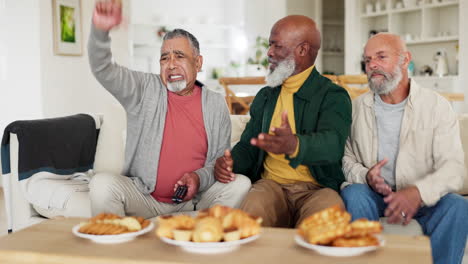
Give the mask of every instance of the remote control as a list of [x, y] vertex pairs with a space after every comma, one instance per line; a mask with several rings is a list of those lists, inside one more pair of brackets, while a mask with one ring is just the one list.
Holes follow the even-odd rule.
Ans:
[[177, 204], [181, 203], [184, 199], [187, 193], [187, 189], [188, 189], [186, 185], [180, 185], [176, 190], [172, 198], [172, 201]]

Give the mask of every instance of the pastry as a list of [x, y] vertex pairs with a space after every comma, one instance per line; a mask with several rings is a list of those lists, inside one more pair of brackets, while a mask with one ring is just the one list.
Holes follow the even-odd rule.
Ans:
[[358, 237], [350, 238], [339, 238], [333, 241], [332, 245], [338, 247], [355, 247], [374, 246], [378, 246], [379, 242], [377, 238], [371, 235], [367, 236]]
[[172, 231], [173, 233], [174, 240], [181, 241], [191, 241], [193, 232], [193, 230], [175, 229]]
[[173, 230], [177, 229], [180, 230], [189, 230], [193, 229], [195, 224], [195, 220], [191, 217], [187, 215], [177, 215], [175, 216], [161, 216], [157, 218], [159, 225], [158, 223], [158, 228], [156, 230], [156, 235], [160, 237], [164, 237], [172, 239], [174, 239]]
[[221, 222], [218, 218], [209, 216], [201, 218], [197, 222], [193, 234], [193, 242], [220, 242], [223, 237], [223, 230]]
[[223, 240], [226, 242], [240, 240], [241, 238], [241, 234], [240, 230], [235, 228], [230, 228], [232, 229], [225, 229], [224, 232]]
[[344, 236], [349, 237], [360, 237], [369, 235], [374, 234], [381, 233], [383, 228], [380, 222], [376, 221], [370, 221], [366, 219], [359, 219], [354, 221], [350, 224], [351, 228], [351, 231]]

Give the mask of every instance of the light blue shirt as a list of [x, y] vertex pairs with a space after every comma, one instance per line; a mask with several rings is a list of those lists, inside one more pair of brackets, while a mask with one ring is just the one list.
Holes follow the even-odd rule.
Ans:
[[408, 98], [397, 104], [388, 104], [382, 101], [379, 95], [375, 94], [375, 114], [377, 127], [378, 147], [378, 161], [387, 158], [388, 160], [387, 164], [381, 169], [381, 175], [389, 186], [394, 190], [396, 185], [395, 178], [396, 159], [397, 159], [399, 148], [399, 141], [402, 119], [403, 119], [404, 109]]

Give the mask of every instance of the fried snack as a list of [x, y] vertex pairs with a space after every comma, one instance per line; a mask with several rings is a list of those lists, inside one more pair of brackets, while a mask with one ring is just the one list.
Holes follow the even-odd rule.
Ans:
[[134, 231], [138, 231], [142, 229], [142, 227], [138, 220], [136, 218], [132, 217], [125, 217], [121, 219], [119, 219], [118, 224], [127, 228], [130, 232]]
[[380, 222], [376, 221], [370, 221], [366, 219], [362, 218], [354, 221], [350, 224], [352, 230], [344, 236], [348, 238], [357, 237], [362, 237], [373, 234], [381, 233], [383, 228]]
[[113, 224], [99, 223], [89, 223], [80, 227], [80, 228], [78, 232], [87, 234], [98, 235], [113, 235], [120, 234], [128, 232], [128, 229], [124, 226], [117, 225]]
[[175, 229], [171, 232], [173, 232], [173, 236], [175, 240], [180, 241], [190, 241], [192, 237], [193, 231], [194, 230], [185, 230], [179, 229]]
[[173, 230], [192, 230], [195, 225], [195, 220], [191, 217], [187, 215], [177, 215], [175, 216], [162, 216], [158, 217], [158, 227], [156, 230], [156, 235], [160, 237], [164, 237], [174, 239]]
[[139, 216], [137, 217], [134, 216], [134, 217], [140, 224], [142, 229], [146, 228], [151, 223], [150, 221], [145, 219], [145, 218]]
[[[309, 241], [318, 241], [317, 243], [323, 244], [324, 243], [326, 244], [329, 239], [333, 239], [341, 236], [343, 232], [347, 232], [351, 230], [350, 228], [346, 227], [349, 223], [351, 219], [351, 215], [345, 211], [337, 205], [336, 206], [330, 207], [320, 211], [308, 217], [301, 222], [298, 228], [298, 233], [302, 236]], [[333, 232], [334, 228], [339, 228], [335, 233]], [[315, 230], [311, 233], [310, 230]], [[315, 238], [310, 236], [317, 236]]]
[[113, 235], [125, 233], [138, 231], [150, 224], [150, 221], [146, 220], [141, 217], [122, 217], [114, 214], [106, 213], [102, 213], [98, 215], [89, 219], [89, 221], [82, 223], [79, 228], [78, 232], [83, 233], [97, 235]]
[[260, 232], [260, 228], [261, 218], [255, 219], [245, 212], [241, 210], [237, 209], [233, 209], [230, 213], [225, 216], [222, 223], [224, 229], [238, 229], [240, 232], [240, 238], [244, 238], [256, 235]]
[[207, 216], [200, 219], [196, 222], [195, 228], [193, 234], [193, 242], [220, 242], [223, 237], [223, 230], [220, 219], [211, 216]]
[[241, 238], [241, 233], [239, 229], [232, 228], [230, 229], [225, 229], [224, 232], [223, 240], [226, 242], [240, 240]]
[[202, 218], [208, 216], [214, 217], [217, 218], [224, 218], [227, 214], [233, 210], [233, 209], [227, 206], [223, 206], [218, 204], [210, 208], [205, 209], [200, 211], [198, 214], [197, 218]]
[[316, 213], [310, 216], [303, 220], [299, 226], [299, 229], [306, 229], [313, 228], [314, 226], [330, 224], [349, 223], [351, 219], [351, 215], [347, 212], [343, 210], [340, 206], [336, 205], [335, 206], [327, 208]]
[[318, 226], [304, 231], [304, 238], [311, 244], [324, 245], [328, 245], [334, 240], [338, 238], [342, 237], [347, 233], [351, 231], [351, 226], [347, 223], [338, 223], [336, 224], [330, 224]]
[[356, 247], [378, 245], [380, 241], [372, 235], [382, 231], [382, 225], [376, 221], [370, 221], [366, 219], [360, 219], [350, 223], [351, 215], [338, 206], [334, 206], [318, 212], [308, 217], [301, 222], [298, 229], [298, 233], [308, 242], [312, 244], [337, 246], [338, 247]]
[[104, 220], [111, 220], [115, 219], [119, 219], [123, 218], [119, 216], [114, 214], [108, 213], [101, 213], [89, 219], [89, 222], [92, 223], [99, 223], [103, 221]]
[[356, 237], [352, 238], [339, 238], [333, 241], [332, 246], [339, 247], [355, 247], [374, 246], [378, 246], [379, 244], [379, 240], [375, 237], [371, 235], [367, 235], [369, 236]]

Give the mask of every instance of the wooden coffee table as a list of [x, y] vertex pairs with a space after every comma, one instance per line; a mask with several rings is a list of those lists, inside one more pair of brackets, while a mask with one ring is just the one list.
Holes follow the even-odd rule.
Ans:
[[429, 238], [423, 236], [413, 237], [407, 236], [385, 235], [386, 245], [378, 250], [355, 257], [327, 257], [301, 247], [294, 242], [295, 229], [263, 228], [260, 238], [248, 244], [242, 245], [238, 250], [223, 254], [200, 254], [188, 253], [175, 246], [165, 244], [152, 231], [139, 237], [132, 241], [120, 244], [98, 244], [86, 239], [76, 237], [71, 230], [73, 226], [85, 219], [69, 218], [58, 220], [49, 220], [14, 233], [0, 238], [0, 263], [125, 263], [214, 263], [218, 264], [237, 263], [266, 263], [270, 264], [279, 263], [344, 263], [348, 264], [359, 263], [432, 263]]

